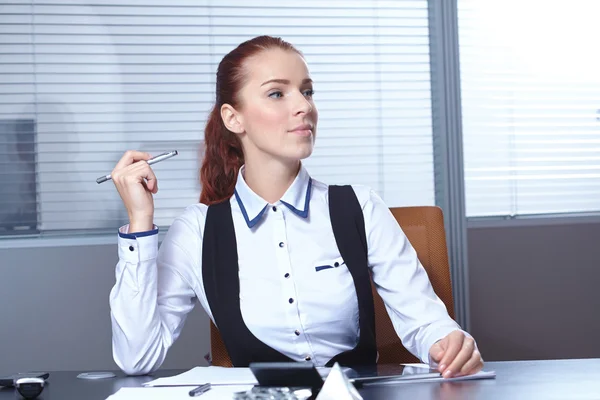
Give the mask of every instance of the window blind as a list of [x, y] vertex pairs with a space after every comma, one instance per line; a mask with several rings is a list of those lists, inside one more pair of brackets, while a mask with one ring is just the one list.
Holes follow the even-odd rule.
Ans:
[[112, 183], [95, 184], [96, 177], [109, 173], [126, 149], [142, 149], [153, 154], [176, 149], [181, 155], [153, 166], [159, 180], [159, 192], [155, 197], [155, 223], [167, 227], [188, 205], [198, 201], [200, 190], [198, 179], [204, 124], [214, 101], [215, 72], [220, 58], [244, 40], [263, 34], [280, 36], [304, 52], [315, 84], [315, 99], [320, 116], [315, 152], [305, 163], [312, 176], [329, 184], [364, 184], [373, 187], [390, 206], [434, 204], [434, 192], [427, 1], [312, 1], [298, 2], [267, 0], [256, 3], [241, 1], [173, 0], [169, 2], [153, 0], [44, 0], [14, 1], [0, 5], [0, 113], [1, 179], [6, 182], [0, 202], [4, 220], [0, 234], [82, 230], [112, 230], [128, 221], [126, 212]]
[[600, 210], [600, 125], [599, 121], [600, 95], [600, 60], [595, 51], [595, 40], [600, 33], [600, 4], [595, 0], [559, 1], [539, 1], [492, 0], [486, 1], [458, 0], [459, 30], [467, 216], [512, 216], [536, 214], [591, 212]]

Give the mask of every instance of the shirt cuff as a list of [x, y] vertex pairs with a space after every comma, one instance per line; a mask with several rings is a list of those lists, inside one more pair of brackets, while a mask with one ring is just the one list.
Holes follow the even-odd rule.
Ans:
[[153, 229], [149, 231], [130, 233], [129, 232], [129, 224], [122, 226], [119, 230], [119, 237], [127, 239], [136, 239], [134, 238], [149, 236], [158, 234], [158, 227], [155, 225], [153, 225]]
[[119, 229], [118, 236], [118, 242], [119, 258], [127, 262], [136, 264], [140, 262], [154, 259], [157, 257], [158, 249], [158, 228], [155, 224], [153, 230], [144, 232], [128, 233], [129, 225], [124, 225]]

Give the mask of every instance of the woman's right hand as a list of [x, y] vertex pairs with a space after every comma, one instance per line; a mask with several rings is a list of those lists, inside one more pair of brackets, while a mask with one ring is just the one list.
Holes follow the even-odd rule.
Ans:
[[116, 165], [111, 174], [112, 180], [117, 189], [127, 211], [130, 223], [129, 228], [129, 233], [148, 231], [153, 229], [154, 204], [152, 195], [157, 193], [158, 189], [156, 176], [147, 162], [151, 157], [148, 153], [130, 150], [125, 153]]

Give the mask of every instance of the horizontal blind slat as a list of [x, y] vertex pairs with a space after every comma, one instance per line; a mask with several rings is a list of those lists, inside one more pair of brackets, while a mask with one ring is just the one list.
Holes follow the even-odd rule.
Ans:
[[[597, 22], [600, 11], [598, 2], [582, 0], [566, 7], [560, 2], [532, 2], [500, 1], [478, 2], [458, 0], [464, 152], [467, 208], [467, 216], [538, 214], [558, 212], [600, 211], [600, 192], [591, 189], [600, 185], [600, 126], [598, 109], [600, 82], [597, 73], [600, 62], [589, 50], [594, 33], [600, 33]], [[531, 22], [536, 20], [536, 30], [531, 30]], [[562, 29], [555, 29], [558, 21]], [[538, 13], [543, 5], [544, 14]]]
[[[162, 187], [155, 199], [157, 224], [167, 226], [187, 205], [199, 201], [198, 167], [205, 119], [214, 102], [215, 69], [222, 56], [241, 42], [261, 33], [282, 36], [304, 52], [316, 87], [315, 101], [320, 112], [317, 146], [305, 164], [313, 176], [328, 183], [366, 184], [378, 191], [390, 206], [434, 204], [428, 16], [427, 1], [380, 1], [376, 3], [310, 0], [299, 4], [270, 0], [256, 4], [239, 1], [218, 2], [177, 0], [167, 3], [150, 0], [131, 0], [126, 3], [107, 0], [36, 0], [35, 4], [16, 2], [11, 12], [0, 8], [0, 94], [0, 133], [7, 129], [11, 134], [0, 135], [0, 168], [8, 164], [19, 170], [0, 174], [24, 198], [18, 202], [0, 197], [0, 204], [38, 206], [13, 212], [22, 222], [41, 230], [111, 230], [126, 222], [126, 214], [112, 185], [97, 185], [94, 179], [109, 172], [127, 147], [157, 153], [175, 148], [180, 151], [179, 157], [154, 166]], [[18, 188], [23, 176], [33, 179], [33, 186]], [[15, 159], [17, 145], [21, 147], [19, 154], [27, 159]], [[16, 129], [15, 121], [25, 121]], [[0, 221], [0, 236], [5, 228]]]

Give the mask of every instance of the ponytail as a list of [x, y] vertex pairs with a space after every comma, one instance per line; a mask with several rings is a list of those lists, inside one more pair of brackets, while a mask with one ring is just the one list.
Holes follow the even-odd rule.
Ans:
[[209, 116], [205, 131], [205, 136], [204, 143], [205, 147], [203, 160], [200, 172], [200, 177], [202, 188], [200, 199], [201, 203], [209, 205], [221, 202], [228, 199], [233, 195], [238, 173], [240, 168], [244, 162], [244, 158], [240, 140], [237, 136], [226, 128], [223, 123], [220, 114], [220, 107], [215, 105]]
[[244, 163], [243, 149], [239, 138], [225, 127], [220, 114], [222, 104], [228, 104], [234, 107], [238, 106], [238, 94], [243, 85], [244, 77], [248, 74], [244, 69], [244, 62], [250, 57], [266, 49], [277, 48], [302, 54], [289, 43], [280, 38], [268, 36], [259, 36], [242, 43], [223, 58], [219, 64], [216, 76], [216, 98], [215, 105], [209, 116], [205, 131], [205, 143], [204, 156], [200, 172], [200, 179], [202, 187], [200, 202], [209, 205], [221, 202], [228, 199], [233, 195], [239, 169]]

